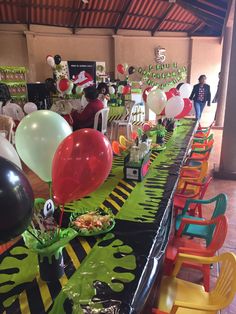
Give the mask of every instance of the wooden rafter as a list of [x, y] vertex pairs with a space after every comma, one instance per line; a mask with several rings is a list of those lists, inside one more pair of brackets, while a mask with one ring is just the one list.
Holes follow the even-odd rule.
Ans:
[[75, 34], [77, 26], [78, 26], [78, 22], [80, 18], [82, 11], [83, 4], [82, 0], [77, 0], [79, 1], [78, 4], [77, 14], [76, 14], [73, 25], [72, 26], [72, 30], [73, 34]]
[[226, 11], [227, 10], [223, 11], [210, 6], [198, 1], [188, 0], [187, 0], [188, 4], [190, 4], [192, 7], [202, 11], [208, 14], [216, 16], [224, 19]]
[[31, 6], [32, 0], [25, 1], [27, 2], [27, 8], [26, 6], [27, 14], [27, 29], [30, 30], [31, 18]]
[[212, 29], [217, 31], [215, 32], [217, 33], [221, 30], [222, 26], [222, 22], [217, 22], [215, 19], [208, 16], [207, 17], [203, 14], [197, 10], [195, 9], [190, 5], [186, 2], [182, 0], [176, 0], [179, 2], [177, 2], [180, 6], [189, 11], [199, 19], [201, 20]]
[[212, 24], [218, 24], [222, 26], [224, 20], [220, 19], [216, 17], [211, 16], [210, 14], [206, 13], [195, 7], [187, 0], [177, 0], [180, 5], [185, 7], [188, 11], [193, 12], [191, 13], [198, 16], [198, 17], [206, 22], [207, 21], [212, 22]]
[[117, 32], [122, 25], [122, 24], [129, 13], [129, 11], [133, 2], [133, 0], [127, 0], [125, 6], [124, 5], [124, 9], [120, 14], [120, 16], [115, 27], [115, 33], [117, 33]]
[[151, 31], [152, 36], [154, 35], [156, 31], [158, 31], [162, 23], [164, 22], [168, 15], [170, 13], [174, 6], [174, 3], [171, 3], [166, 11], [162, 16], [161, 18], [157, 20], [157, 23], [156, 23]]
[[189, 33], [191, 35], [198, 31], [201, 27], [205, 25], [206, 24], [202, 21], [201, 21], [193, 27]]

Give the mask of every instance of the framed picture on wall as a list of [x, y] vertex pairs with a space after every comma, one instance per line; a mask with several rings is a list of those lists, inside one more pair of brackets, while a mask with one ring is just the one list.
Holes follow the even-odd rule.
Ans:
[[68, 61], [69, 78], [73, 81], [75, 85], [78, 85], [83, 88], [96, 84], [96, 62], [94, 61]]

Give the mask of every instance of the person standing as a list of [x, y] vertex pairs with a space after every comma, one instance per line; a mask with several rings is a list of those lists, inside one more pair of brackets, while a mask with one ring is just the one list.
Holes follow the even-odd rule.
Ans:
[[209, 107], [211, 103], [211, 97], [210, 86], [206, 84], [206, 75], [200, 75], [198, 84], [194, 85], [192, 92], [189, 98], [189, 99], [194, 101], [194, 105], [196, 118], [198, 120], [200, 120], [202, 113], [206, 104], [206, 102]]

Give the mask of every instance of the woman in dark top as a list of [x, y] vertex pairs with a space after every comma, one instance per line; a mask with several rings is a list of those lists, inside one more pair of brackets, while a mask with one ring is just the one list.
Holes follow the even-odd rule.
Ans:
[[209, 107], [211, 102], [211, 97], [210, 86], [205, 83], [206, 81], [206, 76], [204, 75], [200, 75], [199, 80], [199, 84], [194, 85], [193, 90], [189, 98], [194, 101], [194, 105], [196, 117], [197, 120], [200, 120], [202, 113], [206, 104], [206, 102]]

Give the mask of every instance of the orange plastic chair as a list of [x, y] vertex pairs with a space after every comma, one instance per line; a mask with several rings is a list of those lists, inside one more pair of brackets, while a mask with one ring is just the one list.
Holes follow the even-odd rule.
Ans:
[[[179, 254], [171, 277], [164, 276], [161, 281], [159, 297], [157, 303], [157, 309], [153, 309], [152, 313], [159, 314], [167, 313], [172, 314], [216, 314], [220, 310], [228, 307], [233, 300], [236, 292], [236, 255], [232, 253], [224, 253], [219, 256], [209, 257], [203, 257], [184, 254]], [[209, 265], [213, 263], [221, 263], [220, 273], [215, 286], [210, 292], [206, 292], [203, 286], [196, 284], [177, 278], [176, 277], [183, 263], [197, 263]]]
[[[174, 195], [174, 208], [176, 212], [177, 214], [179, 210], [183, 210], [185, 206], [187, 199], [198, 199], [202, 200], [204, 197], [209, 185], [212, 180], [212, 176], [207, 179], [203, 181], [205, 182], [201, 183], [195, 182], [185, 181], [183, 187], [179, 192]], [[190, 215], [194, 215], [198, 210], [198, 216], [202, 218], [202, 211], [201, 204], [195, 203], [191, 203], [188, 210]], [[197, 188], [193, 192], [189, 192], [188, 187], [195, 187]]]
[[[208, 221], [200, 222], [200, 225], [214, 225], [215, 227], [211, 241], [208, 246], [203, 242], [197, 242], [194, 240], [186, 237], [182, 237], [182, 233], [180, 230], [177, 232], [177, 236], [172, 238], [168, 245], [166, 252], [165, 261], [164, 267], [166, 276], [172, 273], [175, 261], [180, 253], [184, 253], [202, 256], [214, 256], [218, 250], [222, 247], [226, 237], [228, 228], [227, 218], [223, 215]], [[203, 280], [205, 291], [209, 291], [210, 287], [210, 265], [197, 264], [191, 263], [184, 263], [182, 267], [188, 267], [201, 270], [203, 274]], [[195, 223], [199, 226], [199, 220]]]

